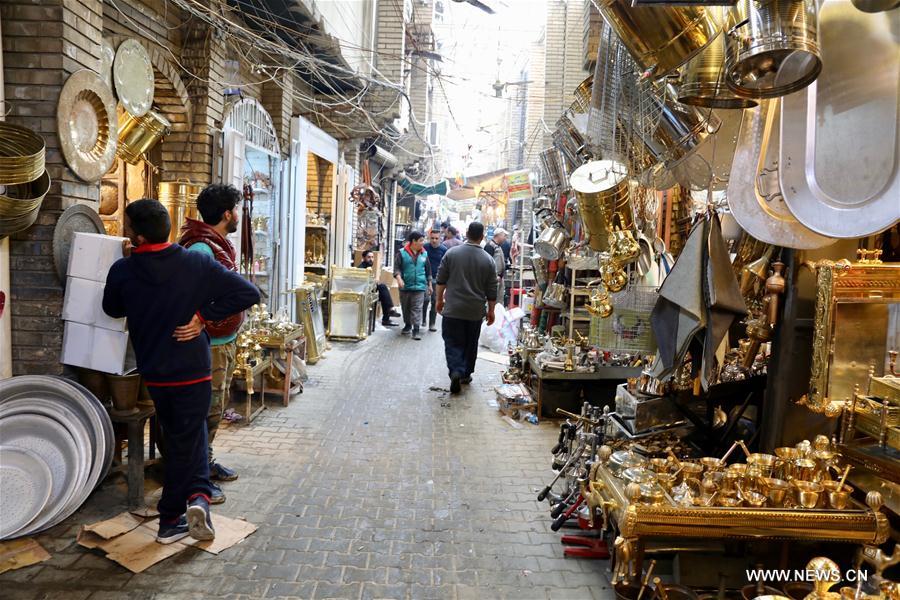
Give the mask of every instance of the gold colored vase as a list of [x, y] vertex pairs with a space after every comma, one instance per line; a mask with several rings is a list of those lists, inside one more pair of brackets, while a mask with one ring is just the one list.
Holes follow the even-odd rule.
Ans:
[[186, 218], [196, 219], [198, 215], [196, 200], [203, 186], [184, 181], [177, 182], [160, 182], [158, 190], [158, 199], [166, 208], [170, 215], [171, 228], [169, 241], [173, 243], [177, 241]]

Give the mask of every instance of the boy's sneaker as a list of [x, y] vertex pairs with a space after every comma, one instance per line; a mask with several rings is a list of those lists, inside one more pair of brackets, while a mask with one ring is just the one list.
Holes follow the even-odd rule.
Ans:
[[226, 501], [226, 497], [223, 491], [220, 486], [213, 482], [210, 482], [212, 493], [210, 496], [210, 504], [215, 505], [224, 503]]
[[156, 538], [157, 542], [161, 544], [170, 544], [189, 536], [189, 529], [186, 518], [183, 514], [175, 522], [166, 523], [160, 522], [158, 534]]
[[417, 327], [413, 329], [412, 334], [412, 339], [417, 340], [421, 340], [420, 329]]
[[218, 481], [233, 481], [238, 479], [238, 475], [234, 470], [224, 466], [214, 460], [209, 466], [210, 472], [210, 479]]
[[206, 496], [201, 494], [196, 494], [189, 500], [186, 515], [188, 526], [190, 536], [197, 540], [205, 541], [215, 539], [215, 534], [211, 519], [211, 514], [209, 508], [209, 502]]
[[403, 335], [409, 335], [412, 329], [412, 327], [410, 326], [404, 326], [400, 333]]

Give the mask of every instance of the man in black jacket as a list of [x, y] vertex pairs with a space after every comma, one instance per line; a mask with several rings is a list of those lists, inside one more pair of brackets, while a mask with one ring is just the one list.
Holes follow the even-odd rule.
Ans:
[[189, 535], [200, 540], [213, 539], [215, 535], [209, 510], [210, 487], [206, 420], [211, 402], [211, 360], [209, 335], [204, 331], [205, 321], [217, 321], [244, 310], [259, 302], [259, 290], [238, 274], [227, 270], [211, 257], [168, 243], [170, 222], [167, 210], [157, 200], [141, 199], [128, 205], [125, 210], [126, 257], [113, 264], [108, 274], [103, 299], [103, 310], [113, 318], [126, 317], [138, 368], [154, 402], [156, 413], [166, 437], [167, 449], [165, 477], [162, 496], [159, 502], [160, 524], [157, 541], [170, 544]]

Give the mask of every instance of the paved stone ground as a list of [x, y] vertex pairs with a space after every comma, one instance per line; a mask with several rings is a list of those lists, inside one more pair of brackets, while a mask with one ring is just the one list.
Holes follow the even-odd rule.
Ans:
[[0, 575], [0, 598], [84, 598], [316, 598], [479, 599], [506, 598], [605, 599], [614, 597], [608, 586], [607, 562], [563, 558], [559, 535], [550, 531], [546, 506], [535, 502], [535, 492], [549, 479], [549, 452], [558, 431], [551, 423], [514, 430], [502, 420], [490, 403], [502, 367], [480, 359], [474, 382], [462, 396], [451, 399], [445, 393], [431, 388], [448, 386], [439, 332], [417, 342], [381, 328], [362, 344], [336, 344], [319, 364], [309, 367], [307, 390], [286, 408], [272, 406], [248, 427], [229, 427], [217, 440], [217, 457], [240, 472], [240, 480], [224, 485], [228, 501], [218, 509], [228, 516], [243, 517], [260, 526], [246, 541], [216, 556], [192, 548], [137, 575], [74, 543], [78, 526], [124, 511], [122, 483], [103, 486], [77, 515], [38, 539], [54, 556], [49, 562]]

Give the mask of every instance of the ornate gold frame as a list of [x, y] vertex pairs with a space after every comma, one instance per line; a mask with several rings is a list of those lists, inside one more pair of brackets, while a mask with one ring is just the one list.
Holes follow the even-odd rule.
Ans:
[[[839, 415], [849, 398], [837, 399], [829, 397], [830, 372], [834, 349], [835, 325], [835, 309], [838, 303], [900, 303], [900, 263], [883, 264], [877, 261], [863, 260], [857, 263], [842, 261], [821, 261], [817, 263], [806, 263], [817, 275], [817, 289], [815, 311], [815, 323], [809, 393], [798, 402], [814, 412], [833, 418]], [[869, 365], [861, 365], [862, 369], [867, 370]]]

